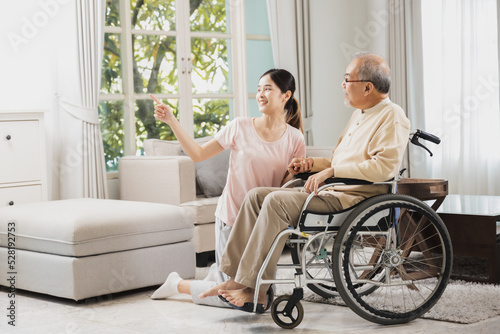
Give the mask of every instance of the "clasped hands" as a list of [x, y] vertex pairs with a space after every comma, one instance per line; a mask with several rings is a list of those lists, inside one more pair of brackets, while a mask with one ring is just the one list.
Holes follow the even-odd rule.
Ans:
[[[314, 192], [315, 195], [318, 195], [318, 188], [323, 185], [325, 180], [334, 176], [334, 172], [333, 168], [328, 168], [310, 176], [307, 180], [304, 186], [305, 191], [308, 193]], [[303, 157], [299, 158], [294, 158], [291, 162], [288, 167], [288, 172], [293, 175], [296, 175], [300, 173], [306, 173], [311, 171], [314, 163], [314, 160], [311, 158], [306, 158]]]

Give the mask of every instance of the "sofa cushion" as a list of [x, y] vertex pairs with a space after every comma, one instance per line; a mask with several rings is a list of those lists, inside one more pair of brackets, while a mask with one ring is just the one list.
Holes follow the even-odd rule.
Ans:
[[[144, 150], [146, 155], [151, 156], [162, 156], [177, 155], [181, 155], [181, 147], [178, 141], [169, 141], [157, 139], [148, 139], [144, 141]], [[195, 143], [196, 142], [201, 145], [207, 142], [215, 137], [212, 136], [204, 137], [195, 139]]]
[[211, 223], [215, 221], [215, 213], [218, 203], [219, 197], [206, 198], [204, 197], [197, 197], [196, 201], [186, 202], [181, 204], [181, 207], [185, 209], [190, 221], [194, 222], [194, 225]]
[[[224, 150], [215, 156], [209, 159], [195, 163], [195, 175], [197, 184], [202, 194], [206, 197], [215, 197], [221, 195], [226, 184], [229, 165], [230, 150]], [[181, 149], [182, 154], [186, 155], [186, 153]]]
[[144, 141], [144, 151], [147, 156], [162, 156], [181, 155], [180, 151], [181, 147], [177, 141], [166, 141], [158, 139], [148, 139]]
[[201, 253], [209, 251], [213, 251], [215, 248], [215, 223], [210, 223], [208, 224], [203, 224], [195, 225], [193, 238], [193, 242], [195, 246], [195, 253]]
[[[183, 209], [178, 206], [164, 204], [113, 200], [85, 199], [65, 200], [33, 203], [2, 208], [0, 212], [0, 221], [15, 222], [17, 234], [16, 248], [20, 249], [60, 255], [79, 257], [181, 242], [192, 239], [193, 233], [193, 225], [187, 218]], [[6, 228], [7, 224], [1, 224], [0, 229], [0, 246], [7, 246]]]
[[[229, 153], [225, 153], [223, 152], [215, 157], [199, 163], [195, 164], [196, 172], [196, 195], [204, 195], [207, 197], [212, 197], [221, 195], [227, 177], [227, 173], [229, 157]], [[183, 150], [178, 141], [168, 141], [156, 139], [148, 139], [144, 141], [144, 151], [147, 156], [170, 156], [187, 155]], [[200, 146], [214, 138], [213, 136], [208, 136], [206, 137], [198, 138], [194, 139]], [[213, 170], [222, 166], [223, 173], [218, 170], [219, 174], [215, 177], [210, 177], [214, 175]], [[197, 176], [199, 172], [200, 177]], [[207, 177], [204, 175], [210, 175]]]

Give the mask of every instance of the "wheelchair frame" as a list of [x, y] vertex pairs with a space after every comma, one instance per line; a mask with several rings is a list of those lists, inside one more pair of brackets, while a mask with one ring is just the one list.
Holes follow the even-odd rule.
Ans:
[[[295, 284], [293, 295], [280, 297], [270, 305], [273, 319], [280, 327], [290, 329], [295, 327], [302, 321], [303, 311], [300, 301], [303, 297], [303, 287], [318, 284], [334, 284], [343, 300], [356, 313], [367, 320], [382, 324], [392, 324], [403, 323], [413, 320], [429, 310], [437, 301], [444, 291], [451, 272], [452, 250], [449, 235], [439, 216], [425, 203], [413, 197], [405, 195], [397, 195], [397, 186], [404, 169], [392, 180], [381, 182], [370, 182], [361, 180], [330, 178], [317, 191], [341, 185], [383, 185], [391, 187], [388, 194], [377, 195], [364, 200], [354, 206], [339, 212], [323, 214], [308, 211], [307, 207], [315, 195], [311, 193], [303, 205], [299, 221], [295, 227], [284, 230], [277, 235], [258, 273], [254, 297], [254, 311], [255, 313], [261, 284]], [[418, 306], [401, 311], [396, 309], [379, 309], [378, 304], [370, 300], [369, 295], [378, 289], [398, 287], [419, 291], [415, 284], [416, 280], [423, 280], [437, 276], [437, 284]], [[296, 250], [300, 256], [300, 264], [278, 264], [277, 269], [289, 268], [297, 270], [293, 279], [261, 279], [279, 242], [285, 236], [297, 235], [298, 241], [288, 239], [297, 246], [303, 244], [302, 251]], [[331, 266], [326, 266], [332, 279], [319, 279], [308, 275], [306, 259], [309, 247], [322, 249], [326, 237], [334, 237]], [[424, 261], [420, 261], [435, 269], [421, 272], [417, 269], [409, 273], [403, 265], [415, 249], [424, 254]], [[430, 151], [418, 141], [419, 137], [439, 144], [439, 138], [417, 129], [411, 136], [411, 142], [426, 149], [432, 155]], [[385, 226], [387, 231], [381, 229], [370, 231], [374, 223], [368, 223], [374, 211], [381, 222], [388, 211], [391, 222]], [[355, 258], [356, 252], [364, 247], [374, 249], [369, 261], [362, 266], [357, 266]], [[437, 239], [438, 249], [424, 249], [427, 245], [424, 234], [426, 223], [434, 229], [436, 233], [428, 238]], [[442, 259], [434, 259], [431, 253], [436, 251], [442, 253]], [[289, 318], [291, 323], [283, 322], [279, 317], [279, 313]], [[287, 302], [281, 311], [277, 310], [277, 304]], [[294, 179], [282, 186], [286, 188], [298, 180]], [[418, 211], [418, 222], [411, 215], [414, 211]], [[442, 261], [440, 267], [431, 261]], [[404, 216], [406, 227], [401, 229]], [[361, 275], [356, 274], [356, 270], [363, 270]], [[396, 276], [401, 279], [392, 281]], [[328, 255], [322, 252], [321, 257]], [[296, 315], [291, 314], [295, 310]]]

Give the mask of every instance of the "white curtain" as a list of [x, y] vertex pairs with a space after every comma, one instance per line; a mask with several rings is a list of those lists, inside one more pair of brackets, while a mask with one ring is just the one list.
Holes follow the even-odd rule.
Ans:
[[300, 105], [304, 122], [305, 137], [307, 145], [313, 145], [313, 139], [311, 130], [313, 113], [312, 109], [311, 96], [310, 35], [310, 7], [309, 0], [267, 0], [268, 11], [274, 62], [276, 67], [288, 70], [293, 74], [296, 80], [296, 96]]
[[[423, 79], [422, 73], [423, 69], [422, 55], [421, 22], [421, 0], [387, 0], [388, 29], [389, 36], [388, 43], [388, 63], [391, 70], [391, 86], [390, 97], [393, 102], [401, 106], [411, 120], [413, 130], [419, 128], [423, 130], [425, 126], [422, 115], [424, 114]], [[408, 169], [406, 176], [414, 176], [413, 169], [420, 169], [424, 166], [419, 165], [419, 160], [412, 159], [409, 165], [409, 156], [420, 150], [420, 153], [424, 153], [421, 148], [417, 148], [410, 144], [403, 163], [403, 167]]]
[[422, 7], [423, 50], [425, 87], [425, 128], [442, 136], [442, 144], [435, 148], [435, 157], [430, 159], [415, 155], [415, 160], [425, 164], [426, 168], [422, 168], [423, 176], [435, 178], [446, 178], [449, 182], [449, 192], [459, 194], [500, 195], [500, 127], [498, 63], [497, 9], [495, 0], [458, 1], [454, 0], [424, 1]]
[[60, 181], [60, 198], [107, 198], [107, 184], [103, 145], [99, 124], [98, 109], [104, 36], [105, 0], [76, 0], [76, 14], [78, 53], [78, 75], [66, 76], [63, 81], [72, 88], [65, 87], [59, 98], [59, 108], [63, 111], [61, 115], [61, 124], [60, 163], [58, 169]]

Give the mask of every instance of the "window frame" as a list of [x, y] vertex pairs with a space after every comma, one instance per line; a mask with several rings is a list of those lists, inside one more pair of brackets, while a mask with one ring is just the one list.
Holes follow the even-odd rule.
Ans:
[[[135, 100], [150, 98], [147, 94], [138, 94], [134, 92], [133, 77], [133, 54], [132, 35], [136, 34], [175, 37], [177, 45], [178, 93], [154, 94], [159, 99], [178, 99], [180, 107], [178, 111], [180, 124], [187, 131], [190, 136], [194, 138], [194, 119], [192, 103], [193, 99], [232, 99], [234, 117], [248, 117], [247, 92], [246, 47], [245, 18], [245, 0], [228, 0], [230, 33], [210, 32], [197, 32], [191, 31], [189, 9], [189, 2], [184, 0], [176, 0], [176, 31], [132, 29], [131, 23], [130, 6], [131, 0], [119, 0], [119, 8], [120, 26], [104, 26], [104, 33], [120, 34], [120, 49], [122, 80], [122, 93], [101, 93], [98, 101], [123, 101], [123, 129], [124, 133], [123, 156], [137, 155], [136, 136]], [[210, 93], [196, 94], [192, 93], [191, 68], [191, 38], [208, 38], [227, 39], [230, 43], [231, 52], [230, 57], [231, 69], [230, 73], [232, 85], [231, 93]], [[107, 172], [108, 178], [118, 178], [118, 171]], [[181, 73], [183, 69], [186, 73]]]
[[[246, 42], [247, 41], [271, 41], [271, 37], [270, 35], [262, 34], [247, 34], [246, 37], [245, 44]], [[257, 84], [254, 84], [256, 85], [250, 89], [252, 90], [247, 90], [247, 100], [255, 99], [257, 92]], [[246, 51], [245, 54], [246, 56]], [[246, 70], [246, 65], [245, 68]]]

